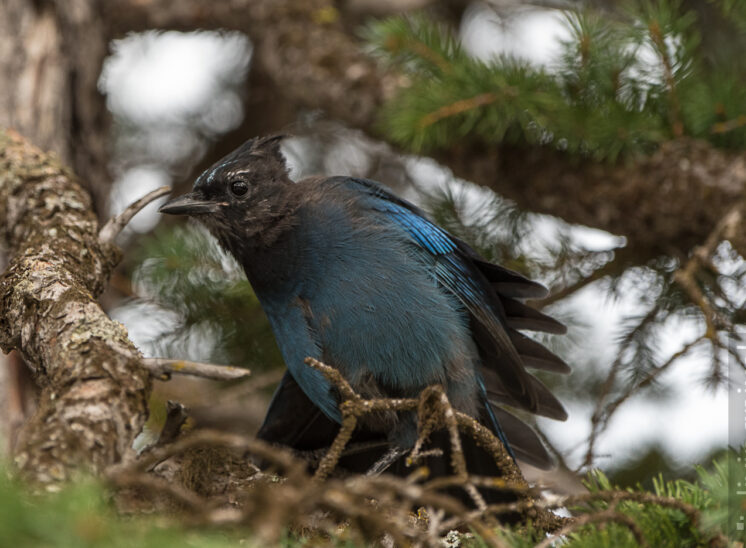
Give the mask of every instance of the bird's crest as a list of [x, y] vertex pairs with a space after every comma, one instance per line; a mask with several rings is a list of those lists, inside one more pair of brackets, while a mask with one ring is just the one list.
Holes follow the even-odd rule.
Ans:
[[268, 154], [277, 156], [280, 155], [280, 142], [285, 138], [289, 136], [285, 134], [278, 134], [259, 138], [251, 140], [251, 145], [249, 151], [250, 155], [262, 157]]

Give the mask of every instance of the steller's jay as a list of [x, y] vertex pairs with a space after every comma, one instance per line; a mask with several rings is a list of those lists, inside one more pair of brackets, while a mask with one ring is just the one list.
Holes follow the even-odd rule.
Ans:
[[[303, 363], [309, 355], [337, 368], [363, 397], [416, 397], [427, 385], [442, 384], [453, 406], [489, 427], [503, 442], [513, 457], [546, 469], [552, 461], [532, 429], [501, 405], [564, 421], [567, 416], [561, 404], [525, 367], [567, 374], [570, 367], [544, 347], [520, 333], [519, 329], [563, 333], [564, 325], [522, 303], [519, 299], [545, 297], [546, 288], [502, 267], [486, 262], [468, 245], [427, 220], [423, 212], [375, 181], [350, 177], [312, 177], [293, 183], [279, 147], [280, 135], [248, 141], [200, 175], [191, 193], [172, 199], [160, 208], [162, 213], [191, 215], [204, 224], [243, 268], [269, 320], [288, 369], [273, 398], [258, 437], [304, 452], [330, 446], [341, 421], [337, 395], [321, 373]], [[352, 439], [364, 448], [341, 461], [346, 469], [362, 473], [393, 449], [407, 450], [417, 441], [415, 416], [384, 414], [368, 418]], [[496, 464], [473, 442], [463, 440], [469, 472], [480, 475], [499, 476]], [[449, 474], [447, 450], [445, 458], [428, 463], [433, 474]], [[402, 458], [389, 463], [389, 471], [406, 473]]]

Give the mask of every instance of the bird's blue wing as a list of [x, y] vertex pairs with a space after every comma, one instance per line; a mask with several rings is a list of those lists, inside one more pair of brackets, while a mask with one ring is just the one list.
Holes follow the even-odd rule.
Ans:
[[529, 410], [536, 409], [536, 394], [524, 365], [509, 336], [507, 318], [499, 298], [489, 281], [474, 262], [478, 255], [467, 245], [425, 218], [424, 213], [412, 204], [397, 197], [380, 185], [370, 180], [351, 178], [339, 178], [338, 182], [348, 186], [364, 196], [363, 201], [366, 207], [384, 213], [384, 217], [405, 231], [422, 252], [431, 255], [434, 265], [433, 272], [437, 281], [460, 301], [473, 318], [472, 327], [473, 335], [483, 355], [483, 359], [495, 367], [505, 387], [518, 401], [522, 401]]
[[322, 360], [322, 352], [320, 343], [308, 322], [301, 307], [297, 302], [289, 305], [275, 305], [271, 302], [262, 304], [272, 327], [282, 355], [290, 373], [309, 399], [328, 417], [338, 423], [341, 422], [341, 416], [336, 399], [329, 383], [321, 372], [305, 364], [305, 357], [311, 357]]

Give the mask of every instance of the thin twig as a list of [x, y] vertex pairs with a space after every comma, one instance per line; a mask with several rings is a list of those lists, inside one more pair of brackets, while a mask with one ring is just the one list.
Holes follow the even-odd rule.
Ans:
[[353, 389], [346, 379], [341, 374], [338, 370], [319, 361], [311, 357], [307, 357], [304, 361], [308, 365], [315, 369], [319, 370], [340, 392], [340, 395], [343, 400], [355, 401], [356, 402], [363, 400]]
[[674, 281], [678, 283], [693, 303], [699, 307], [703, 314], [706, 324], [705, 336], [714, 342], [717, 336], [718, 329], [728, 325], [726, 321], [721, 317], [704, 295], [696, 280], [696, 275], [702, 266], [711, 264], [710, 258], [722, 239], [732, 239], [738, 232], [742, 219], [743, 203], [738, 203], [729, 210], [716, 226], [702, 245], [695, 248], [685, 266], [674, 273]]
[[490, 453], [500, 469], [504, 478], [508, 481], [526, 486], [528, 485], [518, 467], [508, 453], [506, 448], [502, 443], [490, 430], [470, 416], [457, 411], [455, 413], [460, 429], [467, 433], [484, 449]]
[[711, 129], [711, 134], [719, 134], [724, 133], [738, 129], [742, 127], [746, 126], [746, 115], [740, 115], [734, 119], [728, 120], [723, 122], [719, 122], [714, 124]]
[[600, 422], [602, 430], [607, 426], [612, 416], [621, 405], [632, 396], [644, 388], [652, 383], [674, 363], [687, 354], [697, 345], [707, 338], [703, 335], [685, 345], [681, 349], [670, 356], [668, 360], [648, 373], [644, 379], [634, 384], [621, 395], [605, 407], [603, 417]]
[[371, 476], [375, 476], [379, 475], [389, 468], [391, 465], [404, 455], [405, 455], [407, 451], [399, 447], [393, 446], [388, 449], [368, 470], [365, 475]]
[[[443, 119], [496, 102], [499, 98], [498, 94], [491, 92], [486, 92], [470, 98], [458, 100], [450, 104], [441, 107], [427, 114], [420, 119], [417, 124], [418, 128], [423, 129]], [[507, 92], [511, 90], [515, 94], [514, 88], [507, 88], [503, 91]]]
[[620, 344], [620, 348], [617, 352], [617, 357], [612, 364], [608, 374], [602, 386], [596, 401], [596, 405], [591, 418], [591, 431], [589, 436], [585, 458], [576, 471], [584, 467], [591, 466], [595, 456], [595, 443], [602, 430], [602, 425], [605, 409], [606, 400], [613, 388], [618, 374], [622, 367], [624, 351], [638, 333], [654, 321], [660, 311], [660, 305], [656, 304], [647, 313], [633, 330], [624, 337]]
[[152, 191], [131, 204], [121, 213], [108, 221], [99, 232], [99, 241], [103, 243], [112, 243], [125, 227], [137, 213], [154, 200], [170, 193], [172, 188], [165, 186]]
[[588, 285], [601, 279], [608, 275], [612, 275], [618, 273], [622, 264], [618, 259], [609, 261], [586, 276], [582, 276], [574, 282], [563, 287], [551, 288], [548, 296], [541, 299], [535, 299], [527, 301], [527, 304], [538, 309], [542, 309], [575, 293]]
[[357, 424], [357, 418], [353, 412], [345, 412], [344, 408], [348, 401], [339, 406], [343, 408], [343, 417], [341, 427], [336, 437], [331, 446], [316, 470], [314, 476], [314, 480], [319, 481], [326, 479], [331, 472], [335, 469], [344, 450], [351, 438]]
[[215, 380], [233, 380], [247, 377], [251, 375], [250, 370], [233, 366], [220, 365], [195, 362], [184, 360], [176, 360], [164, 358], [143, 358], [143, 364], [150, 372], [155, 377], [162, 380], [168, 380], [172, 374], [186, 375], [193, 376]]
[[216, 398], [219, 398], [222, 403], [237, 401], [252, 395], [259, 391], [276, 384], [280, 381], [285, 373], [281, 370], [274, 370], [264, 373], [256, 374], [252, 374], [251, 379], [237, 384], [226, 387], [227, 386], [216, 385], [209, 390], [209, 394]]
[[683, 134], [684, 128], [681, 115], [681, 109], [678, 96], [676, 84], [676, 79], [673, 66], [670, 58], [662, 29], [657, 21], [651, 21], [648, 26], [649, 35], [656, 48], [664, 69], [664, 77], [668, 88], [671, 107], [670, 116], [673, 135], [680, 138]]
[[437, 385], [432, 388], [437, 396], [437, 401], [442, 411], [445, 423], [449, 433], [451, 448], [451, 464], [458, 478], [462, 480], [465, 489], [474, 502], [477, 508], [481, 510], [485, 509], [487, 505], [483, 498], [474, 485], [469, 480], [469, 476], [458, 427], [458, 422], [455, 416], [454, 410], [449, 401], [445, 392], [441, 386]]

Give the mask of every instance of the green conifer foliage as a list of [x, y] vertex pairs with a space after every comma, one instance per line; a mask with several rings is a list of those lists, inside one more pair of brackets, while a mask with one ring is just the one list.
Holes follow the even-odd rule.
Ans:
[[[714, 64], [706, 60], [701, 45], [701, 33], [715, 30], [702, 28], [693, 12], [685, 10], [678, 1], [631, 1], [614, 18], [591, 11], [567, 12], [565, 21], [571, 37], [563, 42], [556, 64], [544, 68], [506, 55], [485, 62], [467, 56], [452, 32], [426, 17], [392, 18], [369, 25], [366, 36], [377, 53], [407, 76], [410, 84], [388, 102], [381, 116], [381, 128], [388, 138], [415, 151], [427, 151], [474, 139], [488, 143], [520, 143], [551, 146], [569, 153], [614, 161], [624, 155], [652, 150], [661, 142], [683, 136], [705, 139], [718, 146], [739, 148], [746, 145], [746, 73], [732, 56], [723, 56]], [[721, 7], [735, 26], [746, 20], [746, 3], [725, 1]]]

